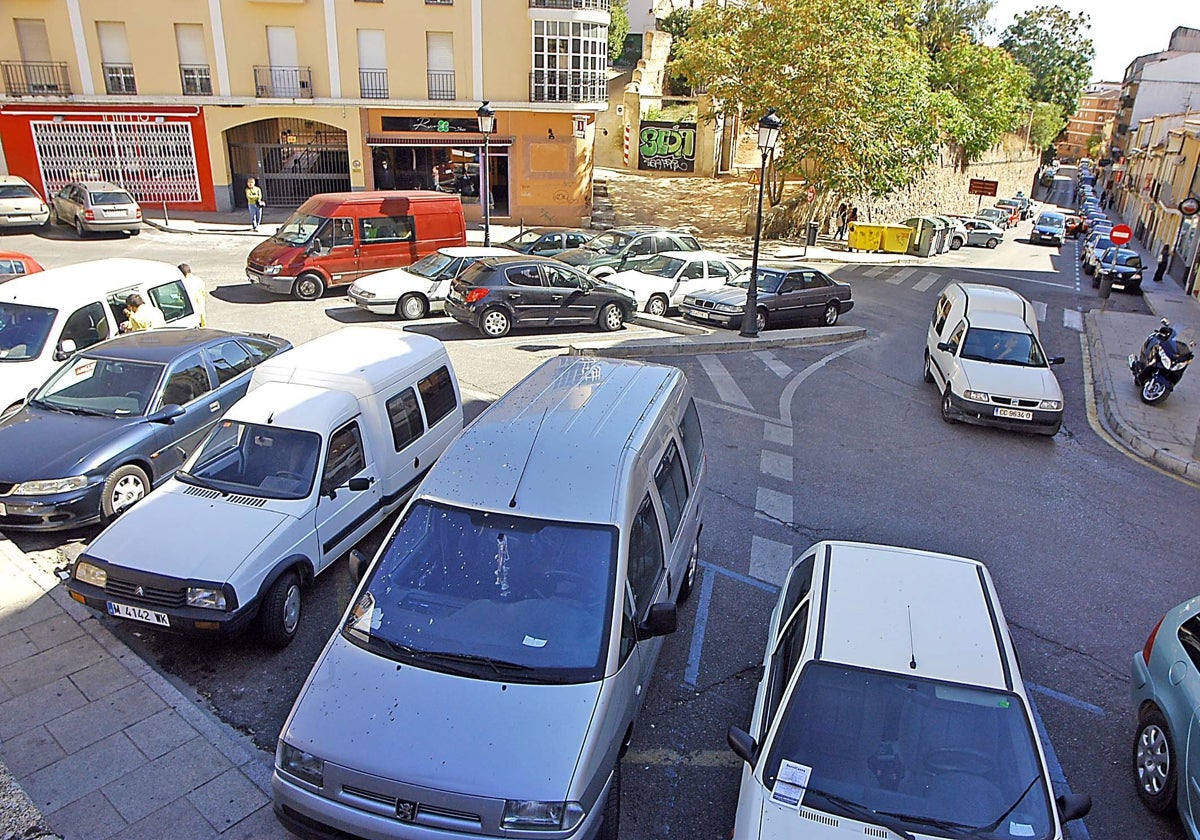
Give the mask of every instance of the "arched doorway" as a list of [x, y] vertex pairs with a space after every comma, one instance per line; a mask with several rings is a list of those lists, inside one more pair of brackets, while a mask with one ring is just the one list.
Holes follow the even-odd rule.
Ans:
[[351, 190], [348, 144], [346, 131], [327, 124], [295, 118], [272, 118], [237, 126], [226, 132], [234, 190], [234, 204], [245, 208], [245, 182], [250, 177], [256, 178], [267, 206], [296, 207], [313, 194]]

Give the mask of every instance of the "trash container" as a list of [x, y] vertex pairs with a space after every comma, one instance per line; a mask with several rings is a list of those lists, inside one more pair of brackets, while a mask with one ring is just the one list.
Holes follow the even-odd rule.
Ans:
[[912, 228], [906, 225], [886, 225], [884, 228], [882, 248], [885, 252], [902, 254], [907, 253], [913, 232]]
[[926, 217], [914, 217], [907, 220], [903, 223], [913, 231], [908, 245], [907, 252], [912, 255], [921, 256], [929, 256], [934, 253], [935, 229], [932, 220]]
[[944, 253], [948, 248], [948, 234], [949, 228], [946, 223], [935, 216], [926, 216], [927, 224], [933, 225], [933, 240], [930, 253], [934, 255]]
[[884, 229], [883, 225], [877, 225], [854, 222], [849, 224], [847, 245], [850, 250], [875, 251], [881, 250]]
[[807, 222], [805, 245], [808, 246], [814, 246], [817, 244], [818, 230], [818, 223], [814, 221]]
[[931, 217], [945, 226], [941, 244], [938, 253], [946, 253], [950, 251], [953, 237], [954, 223], [950, 218], [940, 215], [935, 215]]

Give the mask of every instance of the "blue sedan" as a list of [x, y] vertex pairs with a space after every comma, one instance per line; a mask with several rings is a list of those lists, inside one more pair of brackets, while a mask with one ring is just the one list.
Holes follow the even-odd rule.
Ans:
[[0, 423], [0, 529], [52, 530], [80, 526], [112, 518], [145, 496], [154, 487], [169, 478], [227, 408], [246, 393], [253, 366], [291, 345], [283, 340], [265, 335], [232, 333], [213, 329], [163, 329], [123, 335], [92, 346], [72, 357], [15, 413]]

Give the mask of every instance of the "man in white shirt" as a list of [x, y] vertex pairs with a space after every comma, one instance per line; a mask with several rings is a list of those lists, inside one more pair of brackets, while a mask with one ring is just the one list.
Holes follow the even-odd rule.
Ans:
[[199, 316], [199, 326], [203, 327], [207, 326], [206, 309], [206, 287], [204, 281], [192, 272], [189, 265], [185, 263], [177, 266], [183, 277], [184, 284], [190, 298], [194, 312]]

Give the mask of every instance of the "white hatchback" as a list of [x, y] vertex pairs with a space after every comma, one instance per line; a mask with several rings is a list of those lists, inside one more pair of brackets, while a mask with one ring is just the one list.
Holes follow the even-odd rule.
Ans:
[[357, 307], [377, 314], [398, 316], [406, 320], [419, 320], [431, 312], [443, 312], [445, 300], [453, 280], [480, 258], [490, 256], [512, 256], [514, 252], [510, 249], [500, 247], [458, 246], [442, 248], [405, 267], [385, 270], [358, 278], [349, 290], [348, 296]]
[[639, 309], [657, 316], [663, 316], [669, 308], [677, 308], [686, 295], [722, 286], [734, 276], [742, 272], [742, 268], [727, 257], [708, 251], [666, 251], [639, 264], [638, 269], [622, 271], [608, 278], [607, 282], [623, 289], [636, 300]]

